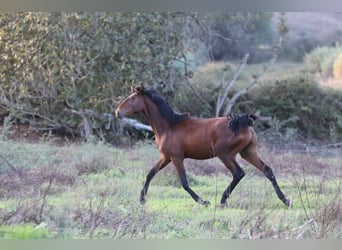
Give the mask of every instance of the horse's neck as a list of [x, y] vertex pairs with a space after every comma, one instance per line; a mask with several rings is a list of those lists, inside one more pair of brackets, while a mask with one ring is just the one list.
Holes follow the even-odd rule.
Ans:
[[156, 137], [159, 139], [170, 127], [168, 123], [161, 115], [159, 111], [157, 106], [150, 100], [149, 99], [145, 101], [145, 105], [144, 114], [148, 120], [148, 121], [151, 126]]

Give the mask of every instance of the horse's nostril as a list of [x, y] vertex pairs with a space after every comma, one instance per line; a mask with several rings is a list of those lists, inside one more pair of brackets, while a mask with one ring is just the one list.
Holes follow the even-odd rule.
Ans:
[[116, 110], [115, 114], [116, 112], [116, 118], [121, 119], [124, 117], [123, 111], [122, 113], [120, 110]]

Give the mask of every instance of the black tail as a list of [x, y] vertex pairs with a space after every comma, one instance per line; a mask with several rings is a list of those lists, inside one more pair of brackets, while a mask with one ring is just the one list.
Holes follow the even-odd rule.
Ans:
[[253, 124], [257, 117], [253, 114], [238, 114], [234, 113], [229, 116], [230, 121], [229, 122], [229, 128], [236, 134], [243, 128], [250, 126], [253, 126]]

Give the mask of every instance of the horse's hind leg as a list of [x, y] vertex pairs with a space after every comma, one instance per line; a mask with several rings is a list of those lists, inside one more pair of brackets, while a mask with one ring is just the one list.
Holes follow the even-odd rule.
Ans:
[[225, 191], [223, 192], [220, 203], [221, 203], [221, 206], [226, 206], [226, 201], [229, 197], [232, 192], [236, 186], [244, 176], [246, 174], [245, 173], [241, 167], [238, 164], [235, 159], [236, 158], [232, 158], [226, 155], [222, 155], [224, 156], [218, 156], [219, 158], [224, 164], [231, 172], [233, 176], [233, 179]]
[[286, 206], [290, 206], [290, 200], [286, 199], [285, 195], [284, 194], [281, 190], [278, 184], [275, 176], [273, 173], [272, 169], [263, 162], [260, 158], [258, 154], [257, 146], [256, 141], [256, 137], [254, 137], [251, 142], [244, 150], [240, 152], [240, 155], [246, 160], [257, 168], [262, 172], [263, 172], [266, 177], [270, 180], [275, 190], [278, 197]]

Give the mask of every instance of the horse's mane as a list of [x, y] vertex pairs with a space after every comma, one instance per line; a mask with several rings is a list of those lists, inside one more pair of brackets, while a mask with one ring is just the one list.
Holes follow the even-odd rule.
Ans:
[[189, 114], [187, 113], [178, 113], [173, 110], [168, 103], [156, 90], [150, 89], [144, 89], [143, 93], [147, 95], [152, 101], [152, 102], [156, 104], [160, 112], [161, 116], [167, 120], [171, 125], [175, 125], [185, 120], [189, 119]]
[[229, 120], [230, 119], [228, 126], [229, 124], [229, 128], [236, 134], [239, 133], [239, 132], [242, 128], [249, 127], [253, 126], [254, 121], [257, 119], [256, 115], [252, 114], [240, 114], [234, 113], [229, 116]]

